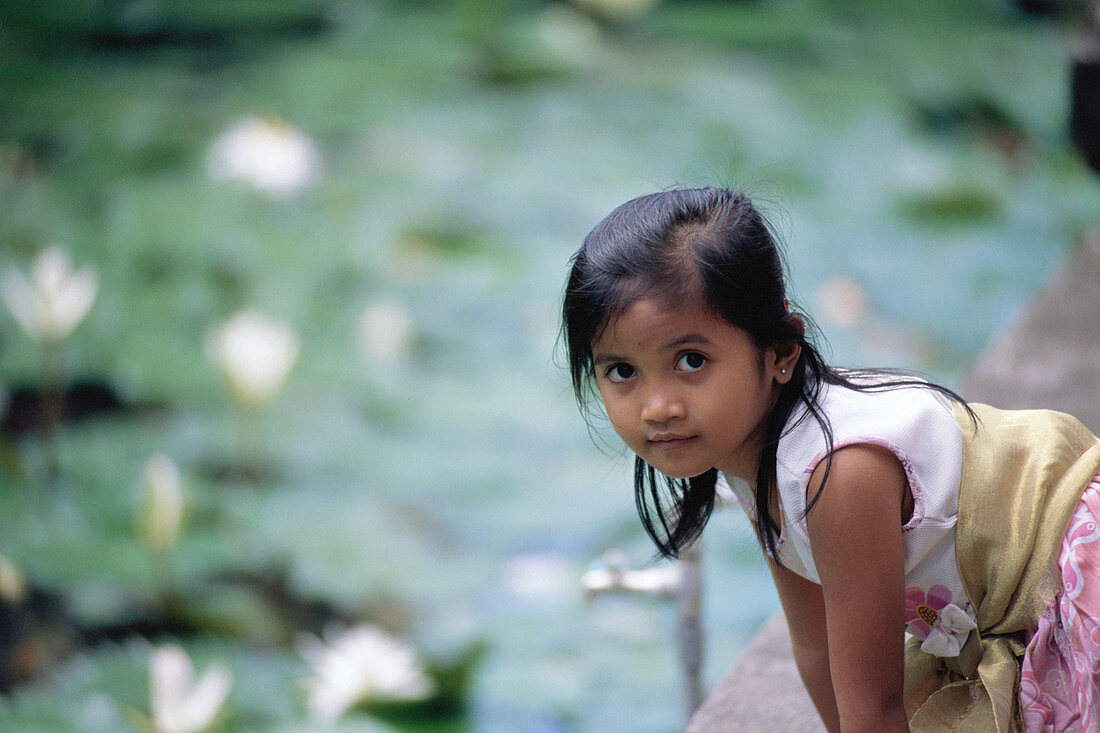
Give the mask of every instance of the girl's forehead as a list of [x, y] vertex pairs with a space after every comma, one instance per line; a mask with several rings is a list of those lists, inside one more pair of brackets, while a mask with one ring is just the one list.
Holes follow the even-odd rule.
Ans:
[[689, 336], [721, 333], [734, 327], [712, 311], [695, 302], [669, 303], [654, 297], [642, 297], [634, 300], [600, 330], [592, 344], [595, 350], [615, 344], [642, 343], [654, 340], [683, 338]]

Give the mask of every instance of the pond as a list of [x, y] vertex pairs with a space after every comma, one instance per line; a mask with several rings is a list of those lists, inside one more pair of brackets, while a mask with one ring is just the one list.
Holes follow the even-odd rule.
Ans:
[[[2, 437], [0, 549], [34, 589], [61, 598], [62, 612], [33, 615], [35, 650], [44, 661], [0, 702], [0, 728], [119, 730], [149, 712], [147, 670], [151, 645], [177, 638], [202, 667], [224, 661], [234, 678], [222, 725], [227, 730], [303, 730], [305, 665], [292, 640], [331, 621], [371, 620], [404, 639], [440, 668], [467, 659], [471, 672], [456, 714], [348, 713], [338, 730], [671, 731], [683, 723], [672, 604], [642, 597], [584, 597], [580, 576], [614, 546], [640, 567], [653, 556], [633, 513], [628, 458], [599, 423], [592, 438], [575, 407], [556, 343], [559, 300], [569, 257], [587, 231], [614, 206], [636, 195], [676, 185], [744, 185], [754, 194], [785, 244], [796, 305], [815, 315], [836, 363], [912, 368], [952, 386], [1070, 248], [1096, 213], [1097, 182], [1066, 144], [1067, 29], [999, 3], [928, 3], [667, 2], [632, 20], [598, 21], [567, 3], [275, 2], [267, 12], [131, 3], [98, 15], [74, 0], [65, 14], [12, 2], [0, 78], [0, 267], [27, 270], [40, 248], [56, 242], [99, 277], [96, 304], [60, 351], [65, 378], [100, 385], [118, 402], [64, 427], [57, 481], [42, 483], [50, 457], [35, 431], [9, 427]], [[779, 605], [746, 521], [731, 507], [716, 517], [705, 543], [706, 685], [717, 682], [755, 629]], [[282, 392], [262, 409], [240, 410], [205, 350], [212, 330], [245, 307], [293, 327], [301, 348]], [[309, 138], [319, 166], [294, 190], [213, 176], [212, 147], [233, 125], [249, 119]], [[142, 466], [156, 452], [178, 464], [188, 500], [184, 530], [166, 563], [151, 556], [134, 524], [142, 508]], [[0, 382], [13, 397], [42, 383], [41, 351], [6, 314], [0, 321]]]

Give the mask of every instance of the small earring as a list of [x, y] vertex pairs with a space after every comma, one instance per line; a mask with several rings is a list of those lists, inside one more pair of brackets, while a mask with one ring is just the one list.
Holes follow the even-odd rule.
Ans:
[[787, 373], [787, 369], [785, 368], [781, 368], [780, 373], [785, 375]]

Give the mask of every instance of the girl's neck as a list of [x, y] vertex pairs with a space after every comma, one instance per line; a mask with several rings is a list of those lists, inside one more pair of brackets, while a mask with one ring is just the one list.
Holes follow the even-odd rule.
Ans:
[[[730, 456], [714, 467], [728, 477], [734, 477], [744, 480], [751, 486], [756, 486], [760, 460], [763, 449], [767, 425], [776, 408], [780, 392], [778, 387], [773, 386], [773, 392], [770, 400], [771, 404], [766, 417], [756, 428], [752, 435]], [[768, 481], [774, 481], [773, 475]]]
[[741, 446], [737, 452], [715, 467], [726, 476], [741, 479], [751, 485], [756, 484], [760, 455], [762, 447], [762, 435], [755, 436], [751, 441]]

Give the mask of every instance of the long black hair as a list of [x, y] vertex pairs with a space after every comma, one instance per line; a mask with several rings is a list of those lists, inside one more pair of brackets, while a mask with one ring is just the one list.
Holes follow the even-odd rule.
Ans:
[[[755, 487], [758, 538], [768, 555], [774, 557], [780, 529], [770, 510], [775, 489], [776, 452], [780, 436], [797, 406], [806, 406], [801, 419], [813, 418], [821, 425], [830, 454], [833, 445], [831, 425], [818, 405], [822, 385], [839, 385], [863, 391], [913, 385], [927, 386], [962, 402], [951, 390], [902, 374], [868, 383], [852, 372], [827, 366], [807, 335], [803, 319], [789, 311], [780, 252], [765, 220], [743, 192], [722, 188], [670, 190], [639, 197], [618, 206], [591, 231], [573, 257], [563, 300], [562, 331], [575, 396], [586, 418], [596, 397], [592, 351], [594, 342], [635, 300], [648, 296], [669, 304], [698, 302], [748, 334], [759, 350], [786, 344], [802, 347], [790, 380], [780, 390], [774, 407], [766, 419]], [[701, 533], [714, 509], [717, 469], [684, 480], [665, 476], [636, 455], [634, 477], [635, 501], [643, 526], [663, 556], [675, 557]], [[808, 502], [808, 512], [825, 486]], [[824, 472], [827, 481], [830, 462], [827, 457]]]

